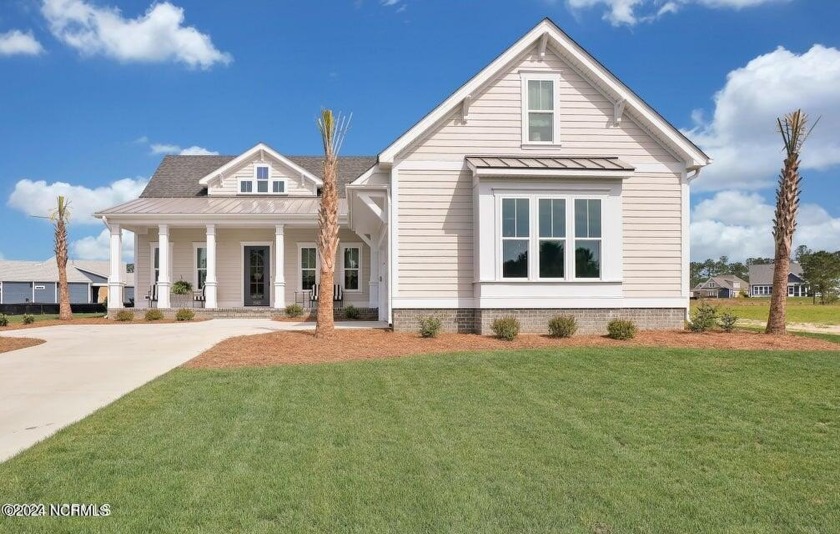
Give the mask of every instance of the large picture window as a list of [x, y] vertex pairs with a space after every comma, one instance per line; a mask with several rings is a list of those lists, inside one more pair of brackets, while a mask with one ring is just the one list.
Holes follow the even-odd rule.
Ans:
[[577, 198], [570, 196], [532, 194], [524, 197], [501, 198], [499, 205], [500, 226], [500, 259], [499, 264], [501, 279], [551, 280], [602, 279], [602, 200], [597, 198]]
[[529, 198], [504, 198], [502, 202], [502, 277], [507, 278], [528, 278], [528, 260], [530, 232]]
[[575, 205], [575, 278], [601, 278], [601, 241], [602, 236], [601, 219], [601, 199], [575, 199]]

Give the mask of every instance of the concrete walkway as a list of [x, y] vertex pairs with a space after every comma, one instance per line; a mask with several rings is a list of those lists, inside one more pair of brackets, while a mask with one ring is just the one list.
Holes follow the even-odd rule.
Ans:
[[[314, 329], [314, 323], [292, 323], [272, 321], [268, 319], [215, 319], [196, 323], [87, 325], [63, 325], [4, 332], [3, 336], [45, 339], [46, 343], [33, 347], [0, 354], [0, 463], [65, 427], [196, 356], [228, 337], [264, 333], [277, 330]], [[374, 322], [337, 323], [338, 328], [381, 328], [388, 325]]]

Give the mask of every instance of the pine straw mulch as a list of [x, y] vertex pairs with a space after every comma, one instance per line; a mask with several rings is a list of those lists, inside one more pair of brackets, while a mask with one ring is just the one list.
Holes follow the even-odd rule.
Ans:
[[736, 350], [840, 351], [840, 345], [823, 340], [793, 336], [769, 336], [761, 333], [747, 332], [724, 333], [720, 332], [698, 334], [684, 331], [641, 331], [634, 340], [618, 341], [595, 335], [583, 335], [565, 339], [557, 339], [539, 335], [520, 335], [516, 340], [509, 342], [490, 337], [471, 334], [443, 334], [433, 339], [423, 339], [417, 334], [378, 329], [338, 330], [329, 338], [315, 339], [313, 331], [284, 331], [228, 338], [184, 365], [193, 368], [216, 368], [308, 364], [357, 360], [381, 359], [420, 354], [485, 350], [510, 350], [553, 347], [660, 347]]
[[39, 345], [45, 342], [44, 340], [31, 338], [12, 338], [0, 336], [0, 353], [8, 352]]

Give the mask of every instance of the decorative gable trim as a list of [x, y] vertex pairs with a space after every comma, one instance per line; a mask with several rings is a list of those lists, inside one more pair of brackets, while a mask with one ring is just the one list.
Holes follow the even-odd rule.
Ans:
[[599, 90], [605, 91], [614, 102], [624, 102], [616, 112], [614, 119], [623, 116], [625, 107], [632, 110], [642, 126], [654, 133], [661, 142], [683, 160], [689, 170], [698, 169], [710, 163], [712, 159], [634, 93], [550, 20], [546, 18], [432, 111], [379, 154], [379, 163], [386, 167], [393, 165], [396, 156], [456, 109], [470, 95], [479, 94], [481, 88], [494, 79], [517, 58], [531, 49], [535, 49], [539, 57], [543, 57], [545, 48], [550, 45], [556, 47], [563, 52], [562, 56], [576, 68], [582, 70], [596, 83]]
[[216, 179], [222, 177], [231, 170], [248, 163], [255, 157], [259, 156], [262, 161], [268, 156], [278, 161], [283, 165], [299, 174], [302, 178], [311, 182], [317, 187], [321, 187], [323, 184], [322, 180], [310, 173], [287, 158], [283, 156], [267, 145], [263, 143], [259, 143], [239, 156], [235, 158], [223, 166], [200, 179], [199, 183], [203, 185], [208, 185]]

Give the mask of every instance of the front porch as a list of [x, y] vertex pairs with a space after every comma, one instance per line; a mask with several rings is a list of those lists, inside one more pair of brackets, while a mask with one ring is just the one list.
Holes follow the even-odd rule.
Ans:
[[[122, 308], [123, 281], [114, 265], [121, 265], [122, 229], [135, 233], [134, 249], [136, 290], [135, 307], [141, 309], [153, 307], [166, 310], [184, 307], [194, 308], [198, 316], [227, 317], [266, 317], [284, 315], [286, 305], [297, 303], [308, 313], [315, 305], [312, 294], [315, 285], [320, 283], [320, 258], [316, 250], [317, 228], [299, 223], [266, 225], [234, 223], [197, 225], [174, 222], [152, 226], [129, 225], [123, 226], [111, 222], [111, 276], [109, 280], [109, 311]], [[334, 259], [335, 283], [340, 289], [341, 300], [336, 303], [336, 319], [344, 319], [343, 309], [352, 306], [361, 312], [364, 320], [382, 320], [380, 282], [386, 267], [384, 241], [340, 228], [338, 253]], [[189, 282], [193, 291], [185, 295], [172, 294], [173, 284], [180, 280]]]

